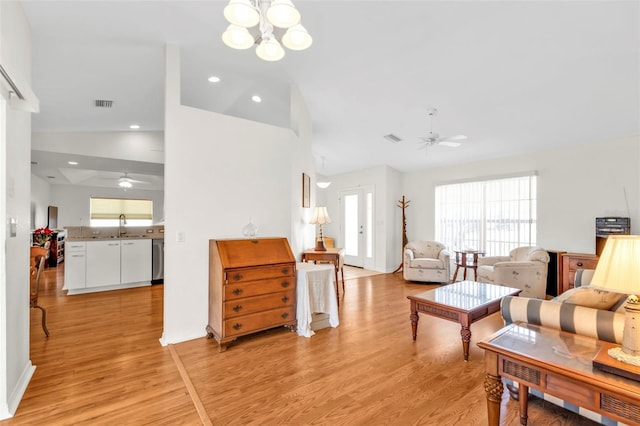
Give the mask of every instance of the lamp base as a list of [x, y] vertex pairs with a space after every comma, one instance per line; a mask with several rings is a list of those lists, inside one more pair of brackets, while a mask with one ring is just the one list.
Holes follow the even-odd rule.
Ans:
[[319, 239], [317, 239], [316, 242], [315, 251], [326, 251], [327, 249], [325, 245], [323, 237]]
[[[623, 352], [621, 347], [608, 342], [602, 342], [601, 348], [592, 361], [594, 369], [596, 369], [628, 378], [636, 381], [640, 381], [640, 364], [635, 364], [635, 362], [640, 363], [640, 356], [629, 355]], [[624, 361], [616, 358], [621, 352], [627, 360]], [[634, 358], [631, 363], [627, 361], [632, 358]]]

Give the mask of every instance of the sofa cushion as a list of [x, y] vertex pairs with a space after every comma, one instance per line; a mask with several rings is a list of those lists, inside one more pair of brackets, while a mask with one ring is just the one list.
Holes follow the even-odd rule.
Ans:
[[554, 301], [564, 303], [572, 304], [580, 306], [604, 310], [609, 310], [622, 299], [626, 299], [626, 295], [618, 293], [605, 291], [587, 286], [570, 289], [553, 299]]

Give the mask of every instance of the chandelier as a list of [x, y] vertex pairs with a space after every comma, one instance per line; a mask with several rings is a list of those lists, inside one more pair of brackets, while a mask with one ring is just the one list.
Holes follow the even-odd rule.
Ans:
[[228, 5], [224, 9], [224, 16], [230, 24], [222, 35], [223, 42], [228, 46], [235, 49], [248, 49], [257, 43], [256, 52], [257, 56], [266, 61], [278, 61], [284, 57], [285, 51], [282, 45], [292, 50], [304, 50], [312, 44], [312, 38], [306, 30], [300, 23], [300, 14], [290, 0], [230, 0]]

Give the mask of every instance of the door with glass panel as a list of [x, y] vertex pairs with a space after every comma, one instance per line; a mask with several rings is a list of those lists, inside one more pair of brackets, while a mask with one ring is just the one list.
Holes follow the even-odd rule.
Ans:
[[342, 228], [345, 253], [345, 264], [372, 269], [374, 264], [373, 253], [373, 189], [360, 189], [342, 191], [341, 197], [342, 211]]

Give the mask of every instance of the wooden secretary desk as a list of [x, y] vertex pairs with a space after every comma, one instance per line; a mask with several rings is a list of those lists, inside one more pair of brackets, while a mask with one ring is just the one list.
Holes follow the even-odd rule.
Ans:
[[280, 326], [287, 326], [295, 330], [296, 322], [296, 262], [286, 238], [259, 238], [235, 240], [209, 240], [209, 322], [207, 326], [207, 337], [216, 339], [219, 345], [219, 351], [225, 351], [228, 343], [241, 336]]

